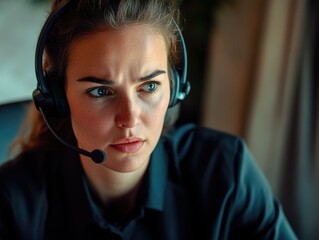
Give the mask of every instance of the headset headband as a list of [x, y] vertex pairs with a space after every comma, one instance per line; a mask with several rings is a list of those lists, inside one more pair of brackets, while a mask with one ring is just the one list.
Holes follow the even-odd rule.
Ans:
[[49, 91], [46, 85], [45, 79], [43, 71], [43, 56], [44, 50], [49, 33], [51, 32], [54, 26], [61, 16], [69, 9], [70, 3], [69, 1], [62, 1], [50, 15], [47, 19], [42, 28], [37, 42], [35, 57], [35, 71], [38, 83], [38, 88], [41, 92], [46, 93], [50, 92]]

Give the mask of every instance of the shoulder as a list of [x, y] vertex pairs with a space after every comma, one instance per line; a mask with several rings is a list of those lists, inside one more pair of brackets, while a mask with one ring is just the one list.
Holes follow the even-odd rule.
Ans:
[[284, 236], [292, 236], [291, 239], [295, 239], [279, 203], [275, 199], [267, 180], [255, 161], [244, 140], [239, 137], [226, 133], [193, 125], [186, 125], [171, 132], [167, 138], [167, 148], [174, 163], [170, 165], [170, 173], [173, 172], [175, 181], [177, 174], [198, 207], [195, 212], [200, 215], [199, 219], [204, 219], [208, 217], [207, 212], [211, 213], [213, 217], [216, 217], [216, 222], [224, 222], [225, 228], [232, 228], [240, 236], [247, 239], [258, 239], [265, 235], [267, 239], [277, 234], [281, 237]]
[[259, 173], [259, 172], [245, 143], [241, 138], [225, 132], [207, 128], [192, 124], [188, 124], [175, 129], [165, 136], [164, 144], [169, 157], [169, 167], [171, 175], [175, 176], [171, 179], [180, 179], [191, 192], [195, 192], [198, 197], [207, 197], [208, 192], [212, 193], [212, 198], [205, 198], [208, 200], [218, 196], [222, 199], [227, 195], [233, 195], [237, 190], [243, 175], [248, 176], [252, 176]]
[[173, 129], [169, 133], [165, 135], [166, 140], [170, 142], [177, 147], [179, 147], [186, 144], [188, 148], [191, 145], [195, 146], [199, 146], [204, 149], [207, 145], [217, 147], [224, 147], [232, 149], [238, 144], [242, 144], [243, 141], [240, 137], [224, 132], [214, 129], [204, 127], [194, 124], [186, 124]]
[[52, 171], [52, 169], [58, 160], [55, 156], [56, 155], [49, 152], [39, 151], [32, 151], [28, 152], [25, 152], [19, 155], [14, 159], [10, 160], [6, 162], [0, 166], [0, 192], [1, 196], [5, 195], [10, 198], [15, 198], [20, 195], [21, 197], [39, 192], [43, 190], [45, 182], [47, 178], [49, 171]]
[[48, 163], [53, 161], [49, 158], [50, 154], [39, 151], [35, 151], [33, 152], [26, 152], [19, 155], [14, 159], [2, 164], [0, 168], [0, 234], [7, 234], [12, 237], [13, 232], [16, 234], [24, 234], [27, 232], [31, 235], [32, 230], [26, 228], [26, 226], [31, 226], [35, 229], [45, 221], [42, 221], [47, 208], [46, 193], [46, 187]]
[[236, 159], [248, 151], [245, 142], [240, 137], [224, 132], [213, 129], [211, 129], [193, 124], [186, 124], [170, 131], [164, 138], [167, 148], [172, 152], [174, 156], [178, 158], [177, 161], [184, 161], [184, 159], [189, 162], [193, 162], [197, 164], [203, 163], [207, 164], [209, 162], [223, 162], [223, 165], [234, 164], [233, 160]]
[[43, 163], [45, 156], [36, 152], [26, 152], [19, 155], [15, 158], [6, 162], [0, 166], [0, 177], [1, 183], [15, 181], [13, 182], [20, 181], [21, 179], [22, 183], [27, 178], [37, 178], [41, 174], [43, 166]]
[[[258, 166], [243, 139], [228, 133], [195, 125], [185, 125], [170, 132], [166, 139], [166, 148], [170, 159], [169, 164], [170, 171], [185, 183], [187, 187], [196, 192], [197, 196], [201, 196], [208, 200], [220, 196], [223, 201], [228, 199], [232, 201], [236, 199], [242, 201], [247, 197], [242, 195], [248, 191], [263, 191], [263, 194], [268, 194], [270, 190], [267, 182], [262, 172]], [[212, 195], [207, 199], [209, 191]]]

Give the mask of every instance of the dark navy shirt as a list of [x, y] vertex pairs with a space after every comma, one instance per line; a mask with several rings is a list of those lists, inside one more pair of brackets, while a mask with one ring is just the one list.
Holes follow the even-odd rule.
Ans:
[[267, 182], [255, 163], [244, 142], [239, 138], [221, 132], [192, 125], [185, 125], [161, 137], [152, 155], [139, 195], [136, 209], [127, 221], [119, 223], [113, 222], [105, 215], [92, 195], [84, 174], [78, 155], [66, 149], [48, 152], [42, 151], [23, 153], [15, 159], [4, 164], [0, 169], [0, 239], [132, 239], [141, 240], [146, 239], [173, 240], [202, 239], [296, 239], [280, 205], [273, 196]]

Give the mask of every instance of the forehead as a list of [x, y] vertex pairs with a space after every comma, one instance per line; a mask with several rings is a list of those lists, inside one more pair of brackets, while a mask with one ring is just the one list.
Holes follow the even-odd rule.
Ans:
[[84, 46], [88, 49], [92, 44], [92, 47], [100, 47], [104, 46], [112, 49], [113, 45], [115, 48], [119, 46], [127, 46], [136, 47], [140, 45], [146, 44], [150, 45], [153, 43], [157, 46], [164, 46], [167, 53], [167, 47], [166, 40], [164, 35], [148, 26], [144, 25], [130, 24], [132, 25], [126, 25], [116, 29], [108, 27], [100, 27], [91, 32], [85, 33], [79, 37], [75, 38], [70, 45], [69, 54], [76, 49]]
[[108, 28], [103, 28], [93, 32], [86, 34], [81, 37], [76, 39], [71, 43], [69, 51], [68, 67], [67, 68], [80, 65], [91, 67], [92, 69], [96, 69], [106, 67], [112, 67], [115, 72], [116, 68], [126, 64], [132, 66], [138, 65], [139, 61], [143, 61], [148, 64], [158, 64], [159, 62], [166, 65], [168, 56], [166, 42], [162, 34], [153, 30], [149, 27], [144, 25], [129, 25], [118, 29]]

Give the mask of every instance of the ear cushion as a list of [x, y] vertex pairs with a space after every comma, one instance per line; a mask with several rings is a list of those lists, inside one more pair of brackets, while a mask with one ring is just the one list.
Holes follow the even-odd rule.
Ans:
[[64, 83], [63, 79], [61, 79], [56, 75], [52, 73], [45, 73], [45, 80], [49, 89], [49, 95], [48, 97], [52, 99], [47, 106], [44, 107], [44, 111], [50, 116], [52, 117], [63, 118], [68, 116], [70, 112], [69, 107], [66, 96], [64, 87]]
[[177, 95], [180, 91], [180, 84], [181, 78], [180, 80], [180, 75], [176, 68], [172, 68], [171, 73], [172, 78], [173, 82], [172, 80], [170, 91], [171, 89], [170, 96], [170, 100], [169, 105], [168, 107], [170, 108], [176, 105], [179, 101], [177, 97]]

